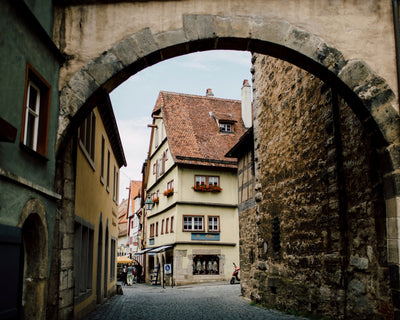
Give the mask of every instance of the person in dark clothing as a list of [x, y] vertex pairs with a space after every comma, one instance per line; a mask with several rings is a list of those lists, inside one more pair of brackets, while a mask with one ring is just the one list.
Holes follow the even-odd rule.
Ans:
[[142, 268], [142, 267], [139, 263], [136, 267], [137, 281], [137, 283], [140, 283], [141, 282]]

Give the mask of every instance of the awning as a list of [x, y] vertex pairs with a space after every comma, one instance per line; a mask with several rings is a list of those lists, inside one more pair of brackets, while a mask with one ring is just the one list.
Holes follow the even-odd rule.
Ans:
[[117, 263], [128, 264], [126, 263], [131, 263], [134, 261], [128, 257], [124, 256], [120, 256], [118, 257], [117, 258]]
[[161, 246], [156, 248], [151, 249], [148, 253], [151, 254], [155, 254], [170, 248], [173, 246], [171, 245], [163, 245], [165, 246]]
[[151, 251], [151, 248], [148, 248], [144, 249], [133, 254], [136, 256], [141, 255], [149, 251], [150, 249]]

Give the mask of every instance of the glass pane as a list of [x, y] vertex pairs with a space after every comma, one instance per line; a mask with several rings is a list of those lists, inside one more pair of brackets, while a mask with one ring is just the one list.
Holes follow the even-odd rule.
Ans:
[[33, 86], [29, 86], [29, 96], [28, 107], [36, 112], [37, 112], [37, 104], [38, 92]]
[[29, 147], [33, 149], [34, 147], [34, 142], [35, 124], [36, 118], [32, 113], [28, 112], [27, 126], [26, 139], [25, 144]]

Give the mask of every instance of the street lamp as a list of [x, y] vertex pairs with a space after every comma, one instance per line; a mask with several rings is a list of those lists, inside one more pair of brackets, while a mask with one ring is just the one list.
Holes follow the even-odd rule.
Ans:
[[149, 195], [145, 202], [145, 209], [148, 210], [152, 210], [153, 205], [153, 201], [149, 198], [151, 197]]

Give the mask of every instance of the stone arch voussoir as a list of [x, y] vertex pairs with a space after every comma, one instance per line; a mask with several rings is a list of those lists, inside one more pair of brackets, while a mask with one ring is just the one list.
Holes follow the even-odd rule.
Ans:
[[[121, 83], [137, 72], [162, 60], [197, 51], [220, 49], [246, 50], [270, 55], [290, 62], [312, 73], [336, 87], [339, 94], [350, 97], [356, 106], [353, 110], [361, 121], [380, 138], [379, 146], [386, 159], [384, 171], [384, 196], [386, 200], [387, 216], [387, 225], [399, 225], [400, 217], [400, 169], [400, 118], [396, 106], [396, 96], [385, 80], [375, 74], [363, 61], [355, 60], [347, 61], [339, 50], [329, 45], [322, 39], [286, 21], [259, 17], [203, 15], [194, 14], [182, 16], [182, 28], [167, 30], [155, 34], [148, 28], [143, 29], [113, 46], [75, 73], [61, 90], [60, 97], [60, 110], [58, 134], [56, 147], [58, 155], [62, 155], [63, 146], [74, 118], [83, 107], [88, 105], [88, 101], [100, 91], [110, 92]], [[392, 266], [391, 277], [394, 288], [399, 287], [399, 274], [400, 238], [398, 229], [388, 227], [388, 262]]]

